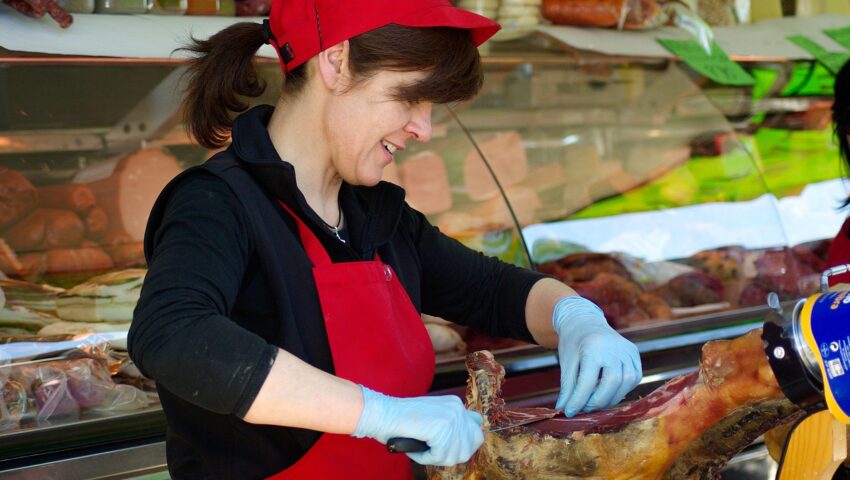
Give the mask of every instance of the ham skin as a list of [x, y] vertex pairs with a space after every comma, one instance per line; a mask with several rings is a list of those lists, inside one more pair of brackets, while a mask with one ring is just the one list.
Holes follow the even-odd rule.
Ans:
[[[112, 173], [104, 178], [91, 179], [81, 178], [74, 179], [79, 183], [86, 181], [96, 197], [96, 205], [103, 209], [108, 218], [108, 231], [125, 231], [135, 240], [142, 242], [149, 214], [158, 195], [170, 180], [182, 171], [177, 158], [164, 150], [150, 148], [137, 151], [118, 160]], [[82, 171], [77, 177], [84, 176]]]
[[699, 371], [674, 378], [647, 396], [631, 403], [568, 418], [561, 413], [550, 419], [552, 409], [508, 409], [500, 395], [505, 369], [496, 362], [490, 352], [480, 351], [467, 355], [467, 367], [470, 373], [466, 394], [468, 406], [485, 416], [485, 431], [522, 418], [543, 418], [539, 422], [485, 434], [485, 442], [469, 462], [453, 467], [429, 467], [429, 480], [574, 479], [590, 478], [611, 480], [706, 479], [719, 478], [719, 471], [726, 461], [771, 427], [800, 418], [803, 413], [783, 396], [765, 356], [759, 329], [735, 339], [712, 341], [704, 345]]

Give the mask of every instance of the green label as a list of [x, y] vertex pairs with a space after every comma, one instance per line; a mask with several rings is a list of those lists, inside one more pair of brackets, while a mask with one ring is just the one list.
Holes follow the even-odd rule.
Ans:
[[812, 55], [819, 62], [834, 74], [836, 74], [850, 57], [850, 53], [844, 52], [830, 52], [809, 38], [802, 35], [787, 36], [787, 39]]
[[682, 61], [701, 74], [720, 84], [739, 86], [747, 86], [754, 85], [755, 81], [741, 66], [731, 60], [721, 48], [713, 40], [711, 46], [711, 53], [706, 52], [696, 40], [657, 39], [659, 43], [671, 52], [679, 57]]
[[830, 29], [824, 30], [824, 33], [846, 49], [850, 50], [850, 27], [843, 27], [845, 28], [834, 29]]

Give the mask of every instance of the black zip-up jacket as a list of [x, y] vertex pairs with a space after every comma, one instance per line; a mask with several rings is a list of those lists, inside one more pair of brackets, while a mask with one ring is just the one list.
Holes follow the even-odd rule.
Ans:
[[294, 168], [278, 156], [265, 129], [274, 108], [261, 105], [237, 117], [230, 147], [200, 166], [187, 170], [166, 187], [153, 209], [145, 236], [145, 252], [149, 268], [128, 337], [129, 354], [143, 373], [157, 382], [162, 407], [168, 421], [167, 454], [173, 479], [265, 478], [295, 463], [321, 435], [309, 430], [250, 424], [241, 420], [252, 404], [274, 361], [278, 347], [329, 373], [334, 371], [310, 264], [298, 238], [295, 223], [275, 201], [281, 199], [295, 211], [316, 234], [335, 263], [375, 258], [375, 253], [393, 267], [417, 310], [495, 335], [533, 341], [525, 323], [525, 302], [532, 285], [543, 276], [487, 257], [440, 233], [423, 215], [406, 205], [402, 188], [383, 182], [373, 187], [341, 186], [340, 197], [349, 242], [343, 243], [333, 236], [297, 189]]

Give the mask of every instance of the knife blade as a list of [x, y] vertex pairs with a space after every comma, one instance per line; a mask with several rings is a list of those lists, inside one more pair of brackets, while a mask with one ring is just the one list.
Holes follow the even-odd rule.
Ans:
[[[412, 438], [402, 437], [393, 437], [388, 440], [386, 445], [387, 449], [390, 453], [413, 453], [426, 451], [430, 448], [426, 442]], [[536, 423], [556, 416], [558, 411], [550, 416], [531, 418], [511, 423], [495, 428], [486, 430], [486, 433], [492, 433], [520, 426]]]

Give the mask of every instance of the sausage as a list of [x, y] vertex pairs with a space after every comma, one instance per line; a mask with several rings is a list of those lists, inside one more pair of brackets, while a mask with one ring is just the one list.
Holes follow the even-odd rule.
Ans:
[[66, 28], [73, 23], [73, 17], [63, 8], [57, 4], [55, 0], [2, 0], [2, 2], [10, 6], [22, 14], [34, 18], [41, 18], [46, 12], [58, 23], [61, 28]]
[[110, 256], [103, 250], [99, 248], [83, 247], [85, 248], [57, 249], [49, 250], [46, 255], [46, 269], [48, 274], [81, 272], [101, 270], [106, 270], [114, 267], [114, 264]]
[[73, 22], [73, 17], [54, 0], [44, 0], [49, 15], [58, 23], [61, 28], [68, 28]]
[[106, 213], [102, 208], [97, 207], [92, 209], [85, 218], [86, 238], [93, 240], [101, 240], [106, 235], [108, 228], [108, 217]]
[[145, 265], [144, 249], [143, 243], [135, 240], [128, 234], [122, 231], [113, 231], [108, 233], [103, 241], [103, 247], [111, 257], [116, 266], [123, 268], [133, 266], [141, 266]]
[[659, 14], [659, 8], [655, 0], [542, 0], [542, 13], [545, 18], [556, 24], [601, 27], [614, 27], [619, 26], [622, 18], [623, 28], [642, 28], [652, 21]]
[[556, 24], [589, 26], [606, 27], [617, 26], [623, 6], [623, 0], [543, 0], [542, 7], [542, 13], [545, 18]]
[[13, 224], [25, 216], [38, 206], [38, 191], [28, 179], [18, 171], [10, 169], [4, 167], [0, 167], [0, 230], [1, 230]]
[[74, 212], [67, 210], [39, 208], [8, 230], [5, 236], [9, 245], [19, 253], [23, 252], [65, 247], [74, 247], [79, 245], [83, 240], [85, 228], [83, 222]]
[[38, 189], [38, 193], [41, 207], [63, 209], [71, 210], [80, 215], [86, 215], [95, 207], [96, 199], [94, 191], [87, 184], [66, 184], [62, 185], [54, 185], [42, 187]]

